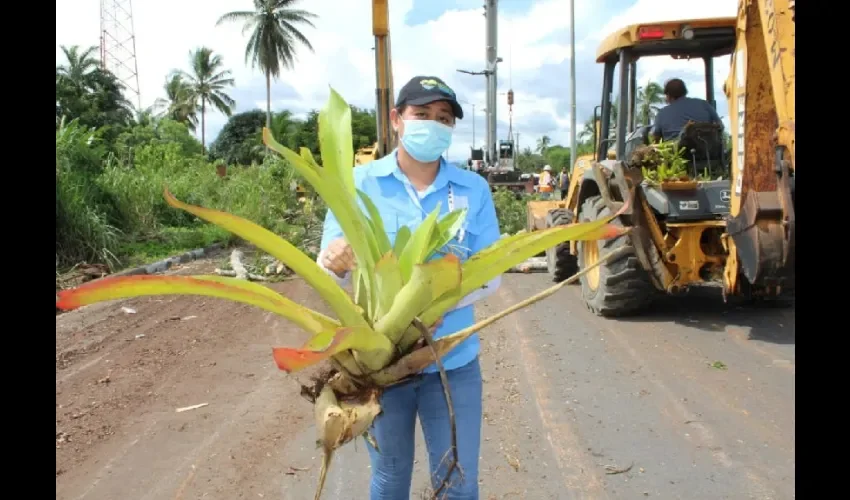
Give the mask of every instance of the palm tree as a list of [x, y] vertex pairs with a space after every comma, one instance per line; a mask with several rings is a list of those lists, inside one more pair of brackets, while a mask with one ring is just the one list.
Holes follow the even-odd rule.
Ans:
[[540, 154], [545, 156], [546, 151], [549, 147], [551, 143], [551, 138], [545, 134], [544, 136], [540, 137], [537, 141], [536, 149]]
[[636, 99], [637, 103], [636, 122], [638, 126], [651, 124], [655, 116], [660, 108], [660, 104], [664, 103], [664, 96], [662, 87], [656, 82], [648, 81], [646, 85], [638, 88]]
[[234, 100], [225, 93], [225, 88], [233, 86], [235, 81], [231, 77], [231, 71], [222, 69], [223, 63], [221, 56], [213, 54], [212, 48], [202, 47], [190, 53], [190, 62], [191, 72], [179, 71], [178, 73], [188, 86], [189, 99], [196, 107], [200, 101], [201, 123], [201, 142], [205, 152], [205, 118], [208, 102], [217, 110], [230, 117], [235, 104]]
[[98, 69], [100, 64], [94, 54], [98, 47], [91, 46], [82, 51], [78, 45], [74, 45], [70, 47], [64, 46], [60, 47], [67, 61], [67, 64], [57, 66], [57, 77], [64, 79], [79, 88], [87, 88], [88, 79], [93, 72]]
[[296, 58], [295, 47], [297, 42], [314, 51], [309, 41], [296, 26], [300, 24], [315, 27], [310, 19], [319, 17], [305, 10], [292, 8], [299, 0], [254, 0], [254, 11], [236, 11], [225, 14], [218, 20], [217, 25], [225, 22], [240, 21], [244, 23], [243, 33], [252, 30], [245, 54], [246, 62], [251, 61], [252, 68], [258, 66], [265, 73], [267, 96], [266, 126], [271, 127], [271, 79], [279, 77], [281, 68], [292, 69]]
[[157, 98], [154, 104], [154, 108], [158, 113], [158, 117], [166, 117], [172, 120], [185, 124], [189, 130], [195, 132], [198, 122], [196, 102], [192, 98], [191, 88], [190, 87], [179, 72], [173, 72], [167, 77], [163, 88], [166, 94], [166, 98]]
[[595, 124], [594, 119], [592, 116], [586, 120], [581, 131], [577, 135], [577, 140], [584, 142], [589, 142], [593, 140], [595, 133]]

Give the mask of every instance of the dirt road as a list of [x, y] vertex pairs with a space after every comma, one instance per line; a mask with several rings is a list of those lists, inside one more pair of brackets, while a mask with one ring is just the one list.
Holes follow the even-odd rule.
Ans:
[[[654, 311], [638, 320], [610, 321], [594, 317], [580, 304], [577, 287], [570, 287], [534, 307], [502, 320], [484, 332], [485, 421], [481, 466], [482, 499], [777, 499], [795, 498], [795, 330], [793, 309], [742, 309], [723, 305], [719, 297], [703, 294], [662, 301]], [[312, 499], [318, 469], [311, 406], [298, 395], [298, 382], [275, 368], [269, 347], [303, 342], [305, 335], [273, 315], [213, 299], [165, 297], [99, 304], [57, 316], [56, 372], [57, 500], [258, 499]], [[368, 499], [368, 458], [362, 442], [340, 452], [328, 478], [325, 499]], [[480, 316], [491, 314], [551, 284], [546, 275], [507, 275], [500, 292], [477, 308]], [[325, 311], [317, 298], [298, 280], [272, 285], [293, 299]], [[420, 439], [412, 499], [427, 485], [427, 463]], [[183, 273], [209, 272], [216, 263], [202, 260], [177, 271]], [[175, 410], [204, 403], [208, 406], [181, 412]]]

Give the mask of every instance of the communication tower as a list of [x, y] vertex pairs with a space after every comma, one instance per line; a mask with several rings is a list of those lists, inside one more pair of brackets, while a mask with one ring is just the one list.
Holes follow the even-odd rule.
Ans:
[[140, 110], [141, 105], [138, 70], [136, 55], [132, 5], [131, 0], [100, 0], [100, 55], [101, 67], [113, 73], [124, 86], [129, 96], [134, 96]]

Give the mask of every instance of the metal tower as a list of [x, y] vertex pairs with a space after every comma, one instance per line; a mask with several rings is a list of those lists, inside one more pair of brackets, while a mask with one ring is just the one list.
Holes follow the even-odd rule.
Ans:
[[127, 92], [135, 96], [139, 109], [141, 109], [141, 103], [138, 70], [136, 55], [134, 27], [131, 0], [100, 0], [100, 58], [102, 68], [111, 71], [125, 87]]

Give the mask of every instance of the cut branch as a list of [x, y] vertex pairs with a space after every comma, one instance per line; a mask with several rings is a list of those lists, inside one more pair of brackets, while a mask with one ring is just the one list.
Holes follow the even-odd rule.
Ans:
[[231, 267], [233, 270], [237, 279], [243, 279], [247, 280], [249, 274], [247, 270], [242, 262], [243, 252], [238, 249], [234, 249], [231, 254], [230, 259]]
[[[230, 270], [223, 270], [216, 267], [215, 272], [216, 274], [227, 277], [233, 277], [238, 278], [237, 272]], [[247, 273], [247, 279], [251, 281], [268, 281], [268, 279], [264, 276], [251, 273]]]

